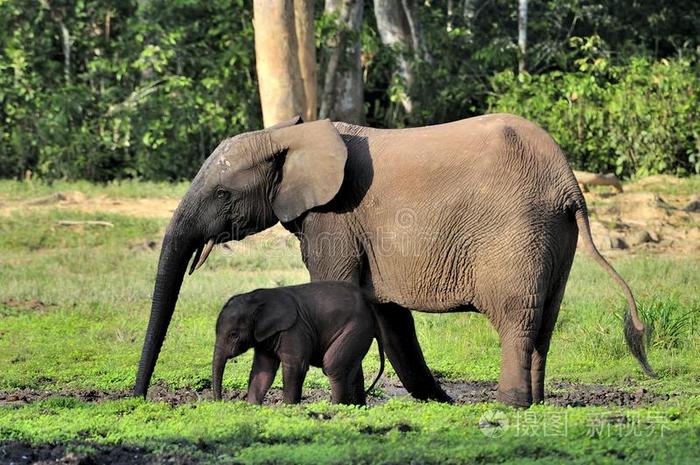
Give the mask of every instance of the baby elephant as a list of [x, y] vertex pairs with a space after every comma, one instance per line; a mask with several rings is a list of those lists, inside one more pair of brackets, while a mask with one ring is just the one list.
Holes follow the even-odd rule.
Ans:
[[[223, 373], [227, 360], [254, 348], [254, 357], [248, 385], [247, 402], [260, 404], [271, 385], [281, 361], [283, 376], [283, 399], [285, 403], [300, 403], [302, 387], [309, 366], [321, 367], [329, 379], [332, 391], [332, 403], [365, 405], [367, 393], [373, 388], [384, 370], [384, 356], [378, 327], [372, 304], [359, 288], [348, 283], [328, 281], [271, 289], [260, 289], [244, 294], [233, 296], [223, 307], [216, 324], [216, 341], [213, 359], [213, 387], [215, 400], [221, 399]], [[380, 355], [380, 371], [370, 388], [365, 392], [361, 363], [376, 336]]]

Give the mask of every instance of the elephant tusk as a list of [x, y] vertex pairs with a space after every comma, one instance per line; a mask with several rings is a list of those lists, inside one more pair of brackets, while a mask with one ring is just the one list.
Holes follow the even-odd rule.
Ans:
[[214, 239], [209, 239], [206, 245], [202, 248], [198, 249], [198, 250], [189, 273], [191, 274], [198, 269], [204, 264], [212, 250], [214, 246]]
[[188, 274], [191, 275], [195, 270], [195, 266], [198, 262], [202, 252], [203, 246], [199, 246], [196, 251], [189, 270]]

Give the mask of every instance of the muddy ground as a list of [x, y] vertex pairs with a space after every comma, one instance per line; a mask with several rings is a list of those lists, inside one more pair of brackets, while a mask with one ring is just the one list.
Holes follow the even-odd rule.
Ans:
[[[104, 464], [117, 465], [154, 465], [159, 464], [186, 465], [195, 464], [199, 462], [196, 458], [183, 453], [179, 450], [172, 452], [154, 452], [143, 448], [127, 445], [108, 446], [91, 443], [79, 443], [71, 444], [70, 448], [62, 444], [50, 444], [34, 445], [13, 441], [0, 442], [0, 463], [8, 465], [100, 465]], [[69, 450], [81, 447], [83, 451], [77, 452]]]
[[[76, 465], [95, 465], [104, 463], [125, 465], [140, 464], [198, 464], [198, 457], [183, 450], [181, 446], [188, 446], [188, 450], [211, 452], [217, 445], [203, 442], [195, 444], [175, 444], [171, 447], [162, 447], [155, 451], [124, 444], [112, 445], [78, 442], [67, 444], [48, 444], [34, 445], [13, 441], [0, 442], [0, 463], [22, 465], [26, 464], [43, 465], [53, 464]], [[651, 404], [669, 399], [675, 395], [654, 393], [643, 389], [631, 393], [609, 386], [563, 382], [553, 382], [548, 385], [547, 402], [554, 405], [578, 407], [591, 406], [633, 407]], [[84, 391], [79, 390], [55, 392], [25, 389], [11, 392], [0, 392], [0, 406], [18, 406], [55, 397], [69, 397], [88, 402], [98, 402], [128, 397], [129, 393], [125, 391], [114, 392], [90, 390]], [[444, 381], [440, 383], [457, 404], [477, 403], [495, 400], [497, 383], [489, 381]], [[194, 390], [188, 389], [169, 390], [164, 384], [156, 384], [149, 390], [149, 399], [166, 402], [174, 407], [199, 400], [212, 399], [211, 389]], [[384, 379], [377, 394], [369, 397], [368, 405], [379, 405], [394, 397], [408, 396], [406, 392], [396, 379]], [[307, 403], [330, 399], [328, 390], [313, 388], [305, 390], [302, 403]], [[275, 387], [267, 394], [265, 405], [273, 406], [282, 404], [282, 391]], [[227, 390], [225, 394], [225, 400], [242, 400], [244, 393], [237, 390]], [[330, 419], [326, 415], [317, 414], [320, 421]], [[618, 417], [612, 415], [610, 421], [619, 421]]]
[[[560, 406], [581, 407], [592, 406], [638, 407], [670, 399], [673, 395], [656, 393], [643, 389], [632, 392], [625, 391], [615, 387], [592, 384], [580, 384], [560, 381], [549, 383], [547, 391], [547, 403]], [[23, 389], [9, 392], [0, 392], [0, 406], [18, 406], [55, 397], [67, 397], [89, 402], [96, 402], [121, 399], [131, 395], [128, 391], [70, 390], [56, 392], [29, 389]], [[450, 381], [442, 380], [441, 385], [457, 404], [468, 404], [495, 401], [496, 395], [497, 383], [492, 381]], [[191, 388], [172, 390], [160, 382], [150, 388], [148, 396], [149, 400], [165, 402], [174, 407], [200, 400], [212, 400], [212, 392], [209, 388], [198, 390]], [[370, 406], [383, 404], [391, 398], [408, 396], [407, 392], [398, 380], [392, 378], [380, 381], [376, 390], [367, 398]], [[330, 393], [328, 389], [311, 388], [304, 391], [301, 403], [311, 403], [330, 399]], [[272, 388], [265, 398], [265, 405], [273, 406], [282, 404], [282, 391], [278, 388]], [[242, 400], [246, 392], [238, 390], [228, 390], [223, 393], [226, 400]]]

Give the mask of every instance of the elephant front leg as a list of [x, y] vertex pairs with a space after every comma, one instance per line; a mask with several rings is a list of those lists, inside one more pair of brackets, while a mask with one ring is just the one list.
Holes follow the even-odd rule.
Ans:
[[265, 396], [274, 380], [280, 361], [276, 356], [258, 351], [255, 351], [252, 368], [249, 379], [248, 390], [246, 398], [247, 402], [254, 404], [261, 404]]
[[404, 386], [413, 397], [420, 400], [434, 400], [442, 402], [452, 402], [451, 398], [442, 390], [430, 371], [426, 363], [420, 346], [417, 337], [413, 318], [409, 310], [396, 304], [390, 303], [377, 305], [377, 315], [383, 339], [386, 355]]

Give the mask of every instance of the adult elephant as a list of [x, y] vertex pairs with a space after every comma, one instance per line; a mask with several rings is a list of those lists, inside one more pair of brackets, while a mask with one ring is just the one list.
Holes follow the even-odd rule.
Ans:
[[621, 286], [629, 304], [624, 326], [628, 346], [645, 371], [651, 374], [643, 346], [644, 326], [637, 313], [630, 288], [597, 251], [591, 238], [584, 198], [560, 149], [545, 131], [520, 117], [504, 114], [493, 114], [435, 126], [394, 130], [380, 130], [324, 120], [303, 124], [299, 118], [264, 130], [241, 134], [223, 141], [205, 162], [172, 217], [165, 235], [158, 266], [151, 312], [135, 386], [135, 394], [145, 394], [176, 303], [187, 265], [194, 254], [190, 273], [203, 264], [215, 243], [238, 240], [280, 223], [300, 239], [301, 251], [312, 280], [345, 280], [360, 284], [375, 296], [387, 355], [406, 389], [417, 399], [449, 400], [427, 368], [416, 335], [410, 308], [435, 313], [478, 310], [490, 320], [500, 335], [502, 355], [498, 400], [521, 407], [542, 401], [546, 356], [580, 232], [587, 250]]

